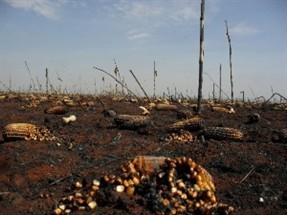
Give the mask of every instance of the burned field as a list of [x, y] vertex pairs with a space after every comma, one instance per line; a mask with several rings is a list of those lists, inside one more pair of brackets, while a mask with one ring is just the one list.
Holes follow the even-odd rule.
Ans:
[[[6, 94], [1, 96], [0, 111], [1, 142], [0, 147], [0, 214], [49, 214], [58, 213], [87, 214], [240, 214], [287, 214], [287, 208], [287, 108], [286, 104], [270, 104], [266, 105], [254, 103], [216, 104], [207, 101], [203, 104], [201, 116], [195, 116], [194, 111], [195, 101], [171, 101], [155, 100], [152, 104], [144, 99], [139, 100], [127, 98], [113, 97], [73, 96], [56, 95], [52, 96], [25, 94], [19, 95]], [[153, 182], [153, 167], [163, 166], [164, 158], [168, 158], [168, 164], [157, 172]], [[12, 123], [28, 123], [32, 125], [26, 131], [24, 127], [6, 126]], [[194, 169], [194, 175], [185, 173], [185, 164]], [[134, 176], [140, 170], [142, 175], [150, 175], [150, 180]], [[188, 186], [195, 187], [197, 192], [191, 194], [186, 191]], [[73, 114], [77, 118], [68, 122], [62, 119]], [[138, 106], [145, 107], [150, 113], [144, 116], [144, 109]], [[133, 184], [125, 185], [125, 177]], [[198, 189], [196, 184], [201, 184]], [[163, 180], [168, 175], [167, 180]], [[20, 128], [21, 132], [16, 131]]]

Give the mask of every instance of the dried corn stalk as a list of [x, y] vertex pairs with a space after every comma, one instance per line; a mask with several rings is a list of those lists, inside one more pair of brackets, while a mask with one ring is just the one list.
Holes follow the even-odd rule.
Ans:
[[50, 132], [49, 130], [44, 127], [39, 127], [32, 124], [26, 123], [11, 123], [4, 127], [3, 136], [4, 140], [7, 141], [15, 140], [19, 139], [26, 140], [36, 140], [41, 141], [48, 140], [48, 141], [57, 139]]
[[204, 133], [205, 137], [210, 138], [221, 140], [225, 139], [238, 140], [242, 140], [244, 135], [243, 134], [240, 130], [234, 128], [222, 127], [208, 127], [204, 129]]

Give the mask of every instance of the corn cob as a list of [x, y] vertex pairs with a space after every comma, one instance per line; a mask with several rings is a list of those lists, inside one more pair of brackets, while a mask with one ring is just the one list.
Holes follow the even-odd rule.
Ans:
[[27, 123], [11, 123], [13, 124], [8, 124], [8, 125], [4, 127], [3, 137], [5, 141], [15, 139], [22, 139], [26, 140], [30, 139], [33, 135], [37, 133], [37, 128], [35, 125]]
[[232, 128], [224, 127], [208, 127], [204, 129], [204, 133], [205, 137], [210, 138], [221, 140], [224, 139], [241, 140], [242, 140], [244, 135], [243, 134], [240, 130]]
[[192, 131], [196, 131], [202, 129], [204, 126], [204, 122], [202, 118], [198, 117], [195, 117], [191, 118], [177, 122], [168, 127], [168, 130], [171, 131], [177, 131], [182, 129], [186, 129]]
[[68, 111], [68, 107], [60, 105], [52, 107], [50, 107], [45, 109], [44, 112], [47, 114], [57, 114], [61, 115], [67, 113]]
[[15, 140], [19, 139], [26, 140], [37, 140], [41, 141], [46, 140], [54, 140], [55, 138], [50, 132], [49, 130], [44, 127], [38, 127], [32, 124], [26, 123], [11, 123], [4, 127], [3, 136], [4, 140], [7, 141]]
[[156, 104], [154, 103], [150, 103], [149, 106], [150, 109], [154, 108], [155, 109], [158, 111], [175, 111], [177, 110], [177, 106], [176, 105], [172, 105], [168, 103], [160, 103]]
[[122, 115], [117, 115], [114, 117], [114, 121], [117, 126], [121, 128], [128, 129], [136, 129], [141, 127], [145, 127], [149, 125], [151, 120], [150, 121], [150, 117], [146, 116], [138, 115], [132, 115], [120, 114]]
[[192, 111], [188, 110], [179, 110], [178, 109], [177, 114], [178, 119], [187, 119], [191, 117], [192, 117], [193, 113], [192, 115]]
[[161, 111], [175, 111], [177, 110], [177, 106], [176, 105], [166, 104], [157, 104], [155, 108], [156, 110]]
[[260, 115], [257, 113], [252, 113], [247, 116], [248, 118], [248, 122], [246, 123], [253, 124], [251, 123], [256, 123], [260, 121]]
[[220, 107], [214, 106], [213, 108], [212, 106], [212, 111], [220, 112], [225, 113], [235, 113], [234, 109], [230, 106], [224, 107]]
[[[197, 164], [190, 158], [182, 157], [174, 158], [170, 158], [162, 156], [159, 157], [155, 156], [136, 156], [133, 161], [127, 162], [120, 167], [124, 173], [132, 173], [131, 175], [145, 176], [149, 177], [153, 175], [153, 174], [157, 174], [163, 171], [169, 173], [170, 177], [178, 177], [183, 174], [191, 174], [190, 176], [194, 179], [189, 178], [189, 180], [185, 178], [187, 183], [194, 181], [196, 183], [198, 182], [199, 189], [204, 190], [209, 190], [215, 192], [215, 187], [212, 176], [201, 166]], [[179, 171], [180, 175], [171, 173], [173, 171]], [[175, 185], [171, 184], [169, 185], [172, 187]], [[197, 173], [192, 175], [195, 171]], [[173, 180], [169, 182], [176, 181], [177, 180]], [[181, 177], [180, 179], [184, 180]], [[169, 170], [174, 169], [171, 171]]]
[[[101, 177], [101, 180], [93, 180], [92, 186], [83, 188], [83, 184], [79, 181], [74, 184], [74, 192], [61, 200], [58, 206], [54, 211], [54, 214], [66, 214], [78, 210], [90, 212], [96, 208], [98, 202], [113, 204], [118, 204], [118, 198], [110, 198], [111, 195], [115, 195], [115, 192], [130, 196], [135, 195], [142, 198], [148, 197], [151, 204], [145, 206], [156, 214], [183, 214], [223, 214], [231, 214], [234, 210], [234, 208], [218, 202], [215, 195], [216, 190], [212, 176], [201, 166], [197, 164], [190, 158], [184, 157], [170, 158], [166, 157], [144, 156], [138, 156], [133, 160], [127, 162], [121, 166], [122, 173], [118, 176], [111, 174], [107, 174]], [[100, 191], [102, 193], [107, 193], [107, 195], [98, 195]]]
[[111, 109], [107, 109], [109, 110], [105, 110], [102, 112], [104, 115], [104, 117], [115, 117], [117, 115], [116, 111], [115, 111]]
[[284, 129], [276, 130], [273, 132], [272, 141], [276, 142], [287, 143], [287, 128]]
[[77, 103], [74, 101], [70, 99], [64, 99], [63, 102], [66, 106], [70, 107], [74, 107], [77, 106]]

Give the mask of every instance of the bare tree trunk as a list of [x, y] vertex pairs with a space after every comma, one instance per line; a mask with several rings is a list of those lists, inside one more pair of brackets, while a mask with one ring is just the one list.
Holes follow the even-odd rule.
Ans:
[[226, 29], [226, 33], [229, 45], [229, 61], [230, 71], [230, 75], [231, 91], [231, 102], [234, 102], [234, 98], [233, 85], [233, 79], [232, 64], [232, 49], [230, 35], [229, 35], [227, 22], [225, 19]]
[[220, 75], [219, 73], [220, 77], [219, 90], [219, 102], [221, 102], [222, 88], [222, 72], [221, 74], [222, 70], [222, 66], [220, 63]]
[[197, 113], [200, 114], [201, 110], [202, 89], [203, 77], [203, 68], [204, 50], [204, 43], [203, 45], [204, 39], [204, 20], [205, 4], [205, 0], [202, 0], [201, 3], [201, 8], [200, 25], [200, 47], [199, 64], [199, 81], [198, 92], [197, 109]]

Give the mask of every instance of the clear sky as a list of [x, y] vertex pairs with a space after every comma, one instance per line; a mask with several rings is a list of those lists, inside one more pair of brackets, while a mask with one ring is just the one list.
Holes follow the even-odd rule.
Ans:
[[[114, 89], [115, 82], [105, 74], [92, 68], [98, 67], [113, 74], [115, 58], [121, 74], [130, 89], [139, 95], [144, 96], [129, 71], [132, 70], [149, 94], [153, 95], [153, 70], [155, 60], [158, 74], [156, 81], [156, 91], [159, 96], [169, 88], [172, 94], [176, 90], [186, 95], [193, 97], [197, 95], [198, 86], [199, 50], [199, 30], [200, 0], [0, 0], [1, 18], [1, 65], [0, 78], [1, 82], [15, 90], [28, 90], [30, 81], [29, 74], [25, 64], [27, 62], [33, 78], [38, 89], [37, 79], [45, 90], [45, 69], [48, 68], [51, 82], [55, 88], [61, 87], [71, 91], [91, 93]], [[231, 39], [233, 55], [232, 54], [235, 98], [241, 98], [241, 91], [245, 90], [245, 96], [251, 99], [262, 95], [268, 98], [272, 95], [272, 90], [287, 97], [287, 0], [206, 0], [205, 20], [204, 63], [204, 77], [203, 90], [205, 98], [212, 95], [213, 83], [210, 78], [219, 85], [219, 68], [222, 63], [222, 89], [230, 96], [229, 62], [228, 43], [226, 35], [224, 20], [227, 20]], [[2, 83], [0, 89], [5, 89]], [[215, 93], [218, 97], [218, 88]]]

